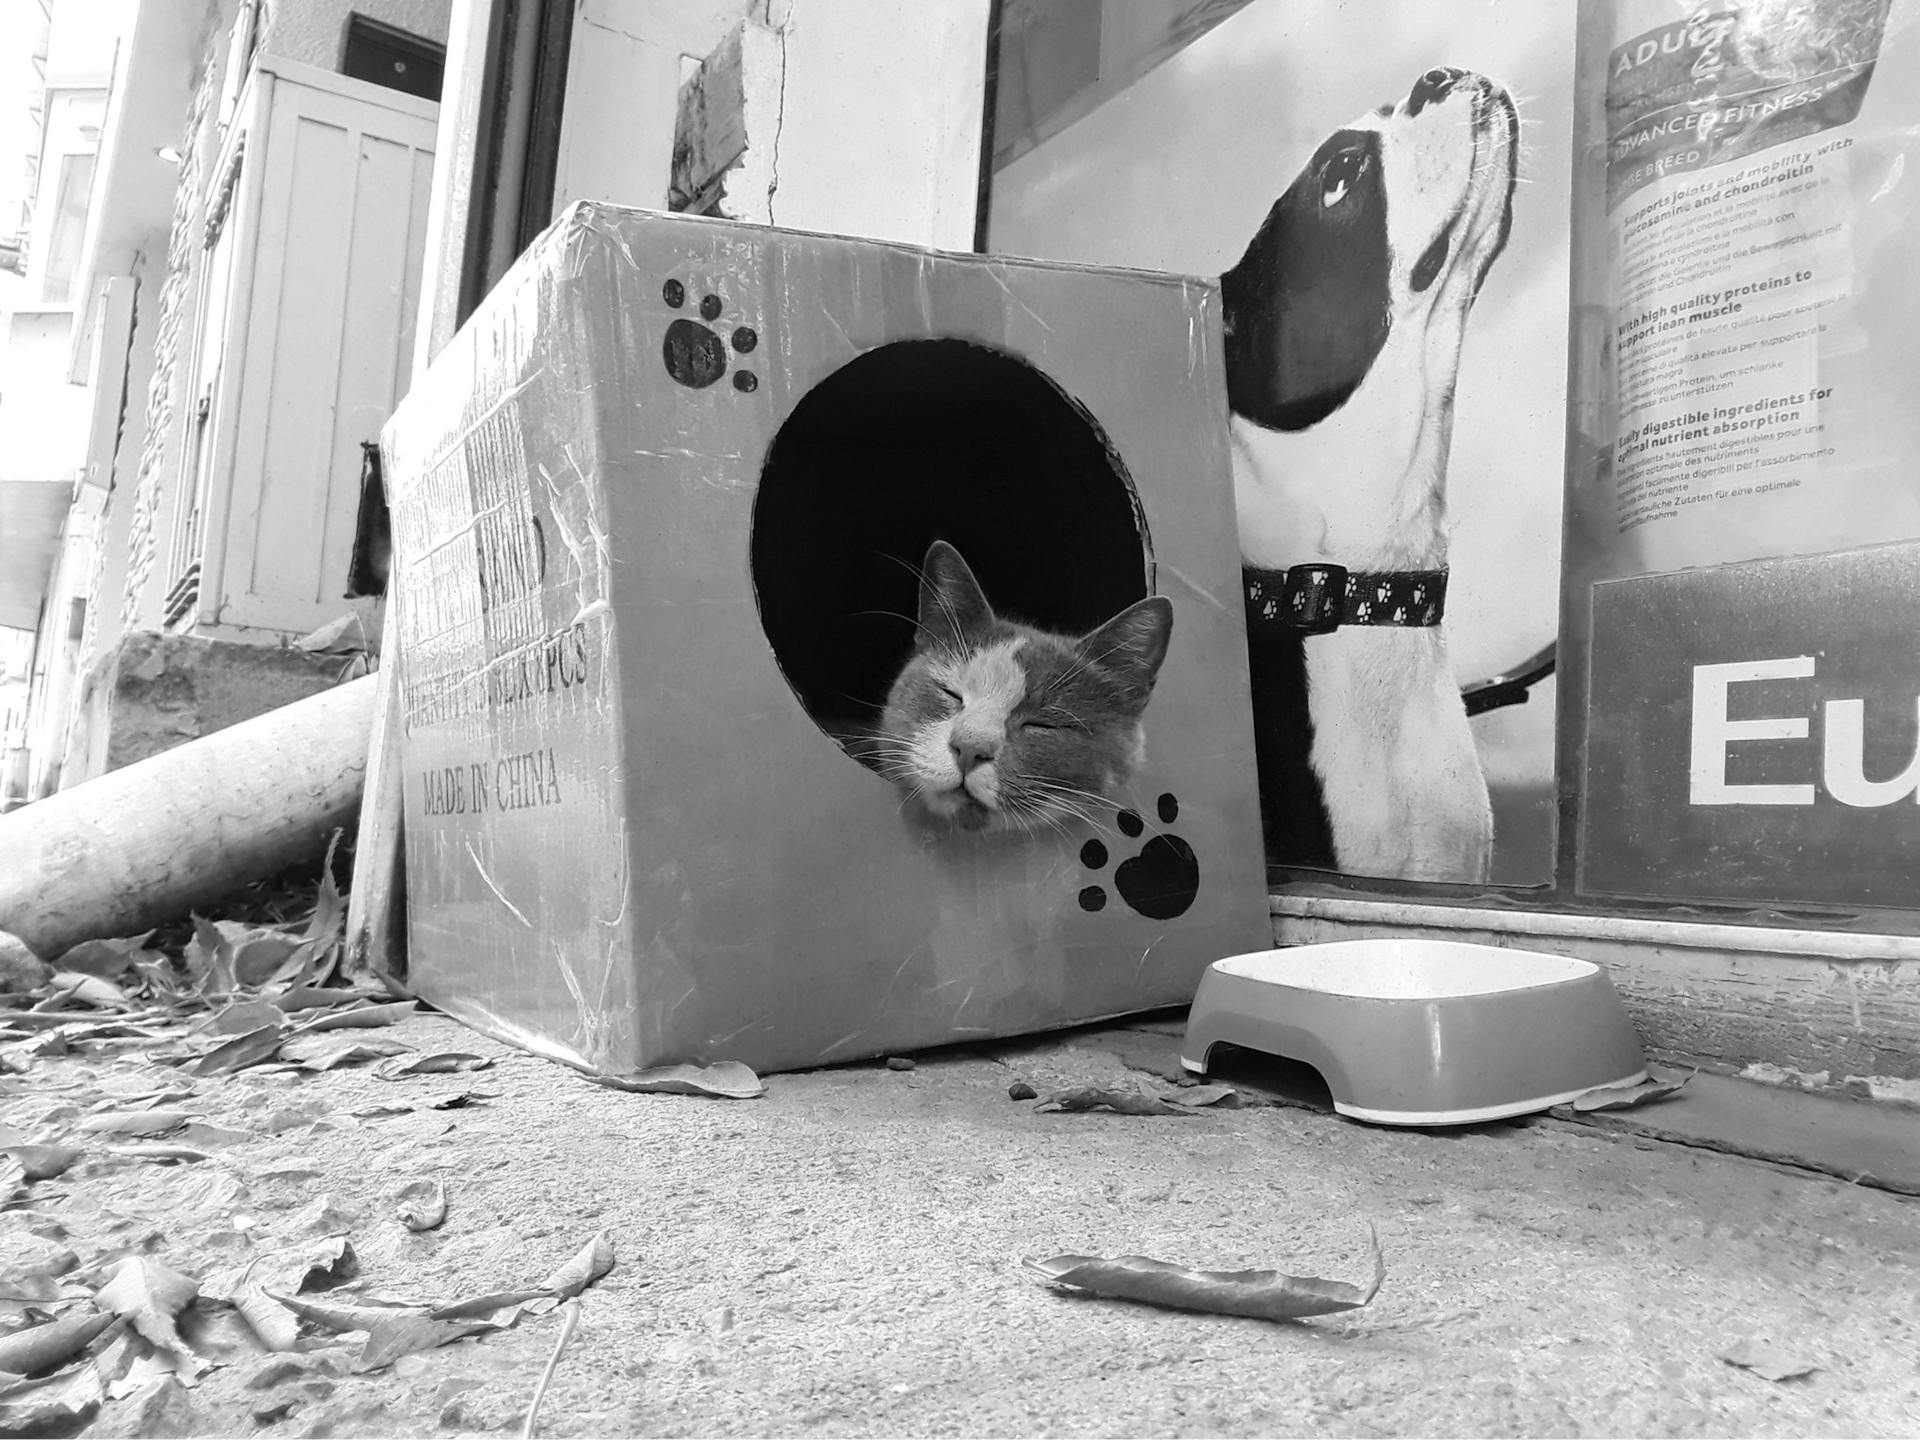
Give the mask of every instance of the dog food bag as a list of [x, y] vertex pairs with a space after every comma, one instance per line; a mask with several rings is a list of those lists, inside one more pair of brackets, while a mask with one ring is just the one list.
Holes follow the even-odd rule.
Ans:
[[1920, 4], [1905, 0], [1741, 0], [1705, 7], [1666, 0], [1582, 0], [1577, 53], [1571, 398], [1567, 554], [1577, 611], [1583, 582], [1760, 558], [1811, 554], [1920, 535], [1920, 486], [1914, 483], [1920, 415], [1920, 293], [1911, 282], [1920, 253]]

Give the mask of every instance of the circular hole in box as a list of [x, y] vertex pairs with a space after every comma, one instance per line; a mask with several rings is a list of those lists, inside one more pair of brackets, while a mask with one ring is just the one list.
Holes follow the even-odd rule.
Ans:
[[921, 562], [931, 541], [943, 538], [960, 550], [998, 612], [1041, 628], [1069, 634], [1088, 632], [1152, 590], [1151, 541], [1132, 481], [1104, 432], [1087, 410], [1034, 366], [1011, 354], [966, 341], [941, 339], [896, 342], [870, 350], [824, 379], [796, 404], [770, 445], [754, 505], [749, 558], [761, 621], [781, 670], [811, 718], [842, 743], [879, 719], [889, 688], [913, 648]]

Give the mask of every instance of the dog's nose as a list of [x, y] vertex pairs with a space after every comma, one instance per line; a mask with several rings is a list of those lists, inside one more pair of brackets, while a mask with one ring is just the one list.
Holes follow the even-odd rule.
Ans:
[[1427, 105], [1443, 100], [1467, 72], [1451, 67], [1435, 67], [1422, 75], [1411, 90], [1408, 101], [1408, 113], [1410, 117], [1419, 115]]

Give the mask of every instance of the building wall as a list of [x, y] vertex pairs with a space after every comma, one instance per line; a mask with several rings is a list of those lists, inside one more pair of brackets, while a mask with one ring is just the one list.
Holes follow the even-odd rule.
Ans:
[[110, 653], [125, 633], [124, 600], [129, 587], [135, 507], [133, 500], [139, 457], [145, 449], [146, 406], [155, 374], [156, 348], [150, 341], [157, 326], [157, 304], [167, 250], [168, 232], [156, 229], [136, 253], [129, 271], [134, 287], [131, 341], [125, 361], [124, 393], [111, 484], [97, 529], [94, 563], [86, 580], [86, 619], [76, 658], [74, 701], [63, 748], [62, 777], [69, 784], [95, 776], [104, 770], [104, 737], [89, 734], [88, 703], [94, 687], [101, 682], [101, 657]]
[[[125, 579], [119, 629], [160, 628], [167, 591], [175, 577], [166, 573], [176, 515], [187, 499], [180, 481], [181, 445], [193, 398], [184, 394], [196, 304], [208, 196], [222, 133], [216, 107], [223, 92], [236, 0], [209, 0], [200, 65], [187, 110], [182, 164], [164, 266], [152, 304], [152, 360], [139, 462], [132, 486]], [[339, 66], [349, 12], [356, 12], [444, 44], [451, 0], [284, 0], [268, 8], [259, 50], [332, 70]]]
[[120, 611], [120, 629], [159, 628], [169, 577], [161, 563], [179, 501], [179, 415], [185, 410], [183, 346], [192, 343], [190, 326], [205, 217], [205, 185], [217, 144], [211, 112], [220, 91], [231, 9], [216, 1], [208, 6], [201, 60], [186, 114], [180, 176], [166, 249], [165, 269], [152, 305], [151, 372], [144, 409], [144, 432], [130, 494], [126, 580]]
[[329, 69], [337, 69], [341, 61], [348, 15], [354, 12], [444, 45], [447, 39], [451, 0], [303, 0], [284, 0], [272, 6], [259, 48], [267, 52]]
[[576, 16], [556, 183], [556, 210], [577, 197], [657, 208], [668, 202], [681, 82], [735, 29], [744, 26], [743, 70], [745, 153], [736, 160], [720, 212], [731, 218], [964, 250], [971, 248], [977, 192], [989, 5], [980, 0], [688, 0], [666, 7], [643, 0], [582, 0]]

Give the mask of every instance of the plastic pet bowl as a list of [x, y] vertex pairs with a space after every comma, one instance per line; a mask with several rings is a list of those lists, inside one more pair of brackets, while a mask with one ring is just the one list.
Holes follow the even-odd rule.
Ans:
[[1542, 1110], [1599, 1086], [1632, 1083], [1647, 1075], [1642, 1046], [1605, 972], [1594, 963], [1561, 956], [1454, 941], [1383, 939], [1316, 944], [1239, 955], [1212, 963], [1203, 977], [1190, 1013], [1181, 1062], [1188, 1071], [1205, 1072], [1212, 1047], [1225, 1043], [1305, 1062], [1323, 1076], [1339, 1114], [1379, 1124], [1418, 1126], [1467, 1124]]

